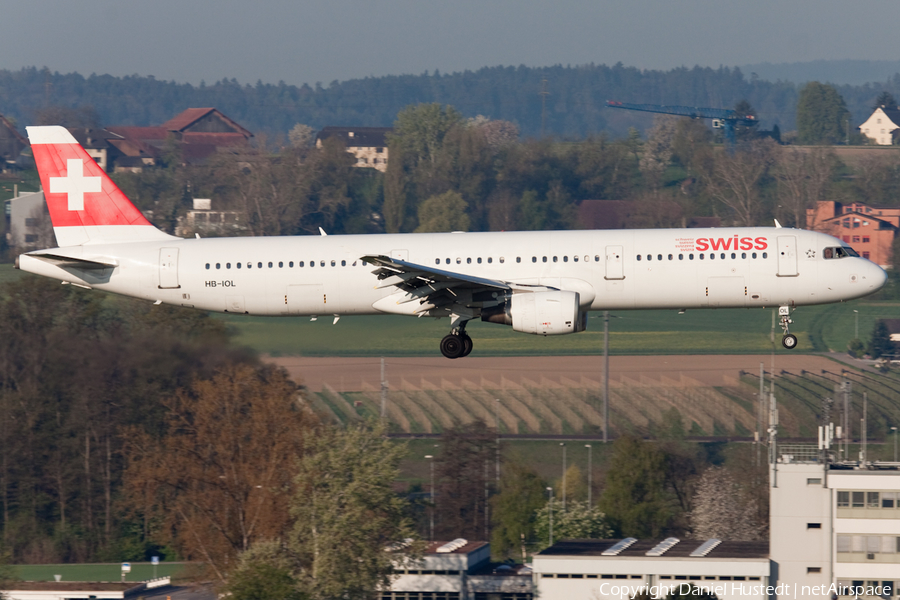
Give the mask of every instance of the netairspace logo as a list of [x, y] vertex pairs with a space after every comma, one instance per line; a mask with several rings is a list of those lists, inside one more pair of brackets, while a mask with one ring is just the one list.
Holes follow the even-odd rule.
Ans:
[[776, 586], [756, 585], [737, 582], [726, 584], [701, 585], [686, 583], [667, 585], [618, 585], [607, 583], [601, 585], [599, 591], [602, 597], [632, 598], [638, 595], [647, 595], [657, 600], [664, 598], [672, 594], [687, 596], [714, 595], [720, 598], [724, 596], [744, 596], [769, 597], [776, 595], [781, 598], [795, 598], [846, 596], [856, 597], [865, 596], [881, 596], [886, 593], [884, 586], [843, 586], [838, 584], [811, 586], [783, 583]]

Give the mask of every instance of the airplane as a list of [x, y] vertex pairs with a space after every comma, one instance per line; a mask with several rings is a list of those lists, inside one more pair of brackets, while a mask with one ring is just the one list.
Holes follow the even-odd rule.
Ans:
[[153, 227], [63, 126], [40, 126], [27, 129], [59, 248], [31, 251], [16, 257], [16, 268], [78, 286], [201, 310], [252, 315], [335, 316], [389, 314], [450, 319], [450, 333], [440, 341], [440, 352], [449, 359], [467, 356], [474, 347], [465, 325], [473, 319], [510, 326], [514, 331], [544, 336], [570, 334], [585, 330], [589, 311], [650, 309], [779, 308], [783, 347], [795, 349], [798, 338], [789, 332], [795, 307], [846, 301], [876, 292], [887, 280], [886, 272], [838, 239], [822, 233], [779, 227], [739, 228], [342, 235], [276, 237], [178, 238]]

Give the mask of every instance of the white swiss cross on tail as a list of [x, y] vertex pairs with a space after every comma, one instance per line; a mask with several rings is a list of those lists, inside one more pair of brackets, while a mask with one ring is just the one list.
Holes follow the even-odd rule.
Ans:
[[69, 211], [84, 211], [84, 193], [99, 193], [102, 189], [101, 177], [85, 177], [83, 171], [84, 165], [81, 159], [67, 159], [67, 175], [63, 177], [50, 177], [50, 193], [67, 193], [68, 202], [67, 206]]

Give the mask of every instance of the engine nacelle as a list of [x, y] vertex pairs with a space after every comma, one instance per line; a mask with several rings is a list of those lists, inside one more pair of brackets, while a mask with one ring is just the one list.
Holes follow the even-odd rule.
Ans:
[[587, 322], [587, 313], [579, 310], [579, 293], [570, 291], [543, 291], [515, 294], [505, 303], [482, 311], [482, 321], [510, 325], [516, 331], [538, 335], [560, 335], [573, 333], [585, 330]]

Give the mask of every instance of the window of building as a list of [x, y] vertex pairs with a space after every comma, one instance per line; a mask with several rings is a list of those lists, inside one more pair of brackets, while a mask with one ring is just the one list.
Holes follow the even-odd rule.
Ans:
[[852, 503], [852, 508], [865, 508], [865, 493], [861, 491], [854, 491], [851, 493]]
[[838, 508], [848, 508], [850, 504], [850, 491], [837, 491], [837, 504]]
[[852, 242], [855, 243], [859, 243], [860, 241], [860, 236], [852, 236]]
[[879, 492], [866, 492], [866, 503], [868, 508], [879, 508], [880, 502]]
[[896, 492], [885, 492], [881, 494], [881, 508], [896, 508], [896, 499], [897, 495]]
[[822, 528], [821, 523], [807, 523], [807, 529], [820, 529]]
[[863, 258], [869, 259], [870, 257], [870, 253], [867, 251], [863, 251], [862, 256], [863, 254]]
[[819, 478], [807, 478], [807, 485], [821, 485], [823, 479]]
[[863, 236], [862, 238], [862, 242], [865, 243], [870, 243], [870, 237], [866, 236]]
[[810, 574], [817, 573], [821, 573], [821, 567], [807, 567], [807, 573]]

